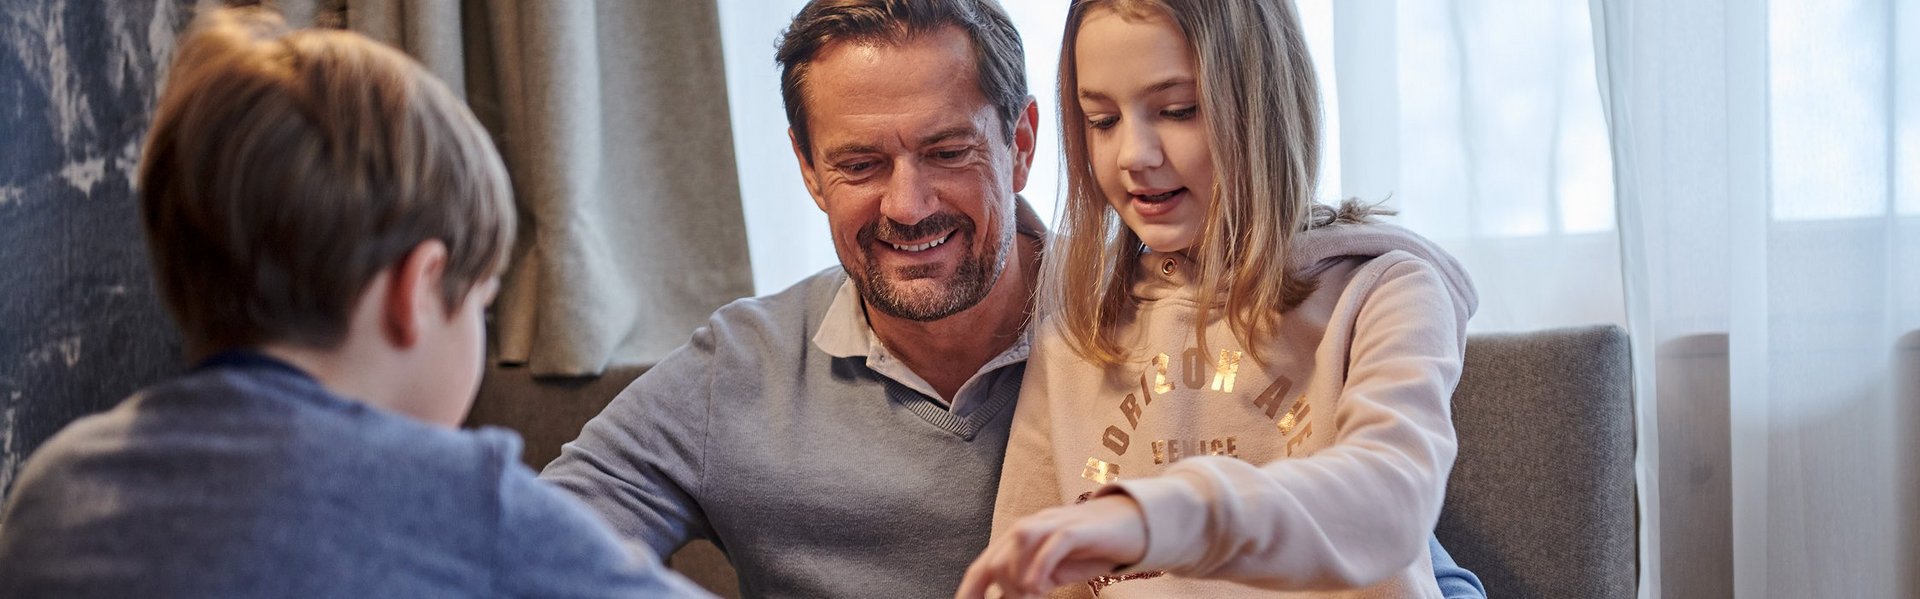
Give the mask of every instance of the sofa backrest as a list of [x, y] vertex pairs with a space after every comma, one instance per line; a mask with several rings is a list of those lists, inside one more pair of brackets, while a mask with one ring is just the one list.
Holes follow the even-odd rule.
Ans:
[[[1479, 334], [1469, 338], [1462, 378], [1452, 403], [1460, 448], [1437, 533], [1454, 558], [1480, 576], [1492, 598], [1633, 597], [1637, 582], [1637, 519], [1633, 462], [1635, 449], [1631, 363], [1626, 333], [1617, 326], [1602, 326], [1506, 334]], [[490, 372], [473, 419], [476, 423], [516, 425], [526, 431], [529, 461], [541, 466], [640, 370], [631, 368], [588, 381], [533, 381], [522, 372]], [[738, 596], [726, 558], [710, 544], [701, 541], [671, 557], [672, 565], [723, 596]]]
[[1638, 572], [1633, 383], [1628, 337], [1623, 329], [1610, 325], [1508, 334], [1482, 334], [1469, 337], [1462, 378], [1452, 402], [1460, 451], [1450, 478], [1437, 536], [1457, 561], [1480, 576], [1491, 598], [1608, 598], [1636, 596]]

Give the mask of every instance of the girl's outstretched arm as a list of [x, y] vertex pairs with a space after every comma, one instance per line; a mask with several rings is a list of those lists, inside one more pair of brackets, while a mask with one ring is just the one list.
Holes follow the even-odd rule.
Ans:
[[1139, 561], [1146, 551], [1146, 532], [1144, 516], [1138, 504], [1123, 493], [1095, 499], [1083, 504], [1051, 508], [1021, 519], [1004, 534], [996, 537], [967, 570], [956, 595], [956, 599], [985, 599], [989, 586], [997, 586], [1003, 598], [1042, 597], [1055, 588], [1085, 581]]

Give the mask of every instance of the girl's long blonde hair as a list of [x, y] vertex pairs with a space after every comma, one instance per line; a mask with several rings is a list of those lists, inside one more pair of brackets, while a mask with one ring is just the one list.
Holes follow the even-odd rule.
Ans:
[[1258, 360], [1256, 340], [1272, 333], [1282, 313], [1300, 303], [1315, 287], [1289, 268], [1293, 236], [1306, 228], [1339, 220], [1366, 221], [1370, 208], [1350, 201], [1336, 210], [1312, 204], [1318, 166], [1320, 118], [1318, 85], [1296, 10], [1289, 0], [1076, 0], [1070, 8], [1062, 46], [1058, 89], [1068, 192], [1056, 242], [1047, 254], [1048, 273], [1040, 295], [1044, 312], [1055, 316], [1072, 349], [1086, 360], [1112, 365], [1129, 360], [1128, 350], [1115, 337], [1121, 318], [1130, 313], [1133, 274], [1143, 246], [1139, 237], [1121, 223], [1100, 191], [1089, 154], [1084, 115], [1078, 104], [1075, 40], [1082, 21], [1094, 9], [1110, 9], [1130, 18], [1169, 17], [1185, 36], [1195, 56], [1200, 112], [1207, 125], [1208, 144], [1216, 176], [1203, 230], [1188, 252], [1198, 266], [1200, 312], [1195, 319], [1197, 340], [1204, 352], [1208, 310], [1222, 309], [1234, 337]]

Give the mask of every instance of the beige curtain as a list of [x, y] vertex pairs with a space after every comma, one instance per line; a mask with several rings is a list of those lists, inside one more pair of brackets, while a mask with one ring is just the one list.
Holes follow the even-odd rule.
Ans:
[[519, 245], [495, 308], [496, 356], [502, 364], [528, 366], [535, 376], [592, 376], [610, 367], [647, 366], [678, 345], [719, 305], [753, 291], [733, 153], [716, 5], [710, 0], [284, 0], [276, 4], [295, 22], [343, 25], [406, 50], [466, 98], [493, 132], [513, 177], [521, 215]]

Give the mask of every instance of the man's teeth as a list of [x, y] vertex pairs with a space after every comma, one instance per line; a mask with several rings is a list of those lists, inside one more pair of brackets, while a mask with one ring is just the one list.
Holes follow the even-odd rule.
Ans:
[[951, 236], [951, 232], [949, 232], [936, 239], [922, 244], [911, 245], [889, 244], [897, 250], [911, 252], [918, 252], [927, 250], [945, 243]]

